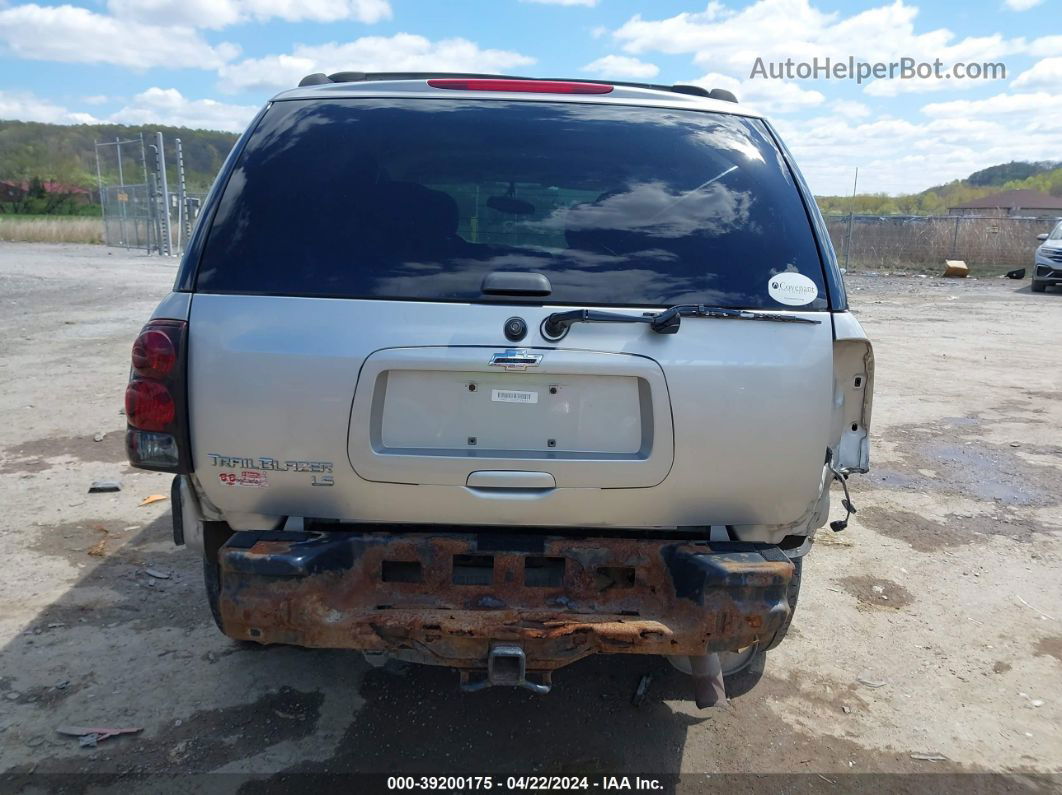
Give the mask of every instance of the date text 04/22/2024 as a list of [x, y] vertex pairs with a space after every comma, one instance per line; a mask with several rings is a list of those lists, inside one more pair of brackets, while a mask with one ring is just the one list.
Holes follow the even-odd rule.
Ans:
[[387, 778], [387, 791], [432, 791], [436, 790], [457, 791], [463, 790], [472, 791], [539, 791], [543, 790], [562, 791], [660, 791], [665, 786], [659, 778], [636, 776], [605, 776], [592, 778], [583, 776], [508, 776], [504, 778], [489, 776], [392, 776]]

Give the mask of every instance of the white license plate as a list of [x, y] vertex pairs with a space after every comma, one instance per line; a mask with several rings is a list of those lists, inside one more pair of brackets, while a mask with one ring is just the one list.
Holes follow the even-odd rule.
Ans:
[[534, 391], [502, 390], [498, 389], [492, 389], [491, 396], [491, 400], [495, 402], [506, 402], [513, 403], [534, 404], [538, 403], [538, 393]]

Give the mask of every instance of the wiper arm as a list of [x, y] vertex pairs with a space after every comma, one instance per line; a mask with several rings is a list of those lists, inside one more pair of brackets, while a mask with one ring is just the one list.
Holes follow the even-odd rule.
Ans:
[[676, 333], [679, 327], [682, 315], [715, 318], [774, 322], [818, 324], [822, 321], [792, 315], [701, 305], [677, 305], [657, 314], [649, 316], [652, 329], [658, 333]]
[[643, 323], [652, 324], [654, 316], [650, 315], [631, 315], [587, 309], [579, 309], [569, 311], [552, 313], [545, 318], [540, 328], [543, 338], [552, 341], [558, 341], [566, 335], [571, 325], [581, 322], [592, 323], [596, 322], [627, 323]]
[[822, 321], [790, 315], [702, 305], [677, 305], [656, 314], [631, 315], [587, 309], [581, 309], [552, 313], [543, 320], [540, 330], [545, 339], [555, 342], [563, 338], [573, 324], [582, 322], [621, 323], [647, 323], [655, 333], [672, 334], [678, 332], [682, 316], [687, 316], [775, 322], [818, 324]]

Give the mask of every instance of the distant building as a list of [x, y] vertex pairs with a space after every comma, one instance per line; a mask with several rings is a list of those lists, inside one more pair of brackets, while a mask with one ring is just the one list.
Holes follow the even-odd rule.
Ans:
[[[87, 204], [92, 201], [94, 192], [86, 188], [71, 184], [52, 181], [41, 181], [40, 186], [46, 195], [51, 196], [68, 198], [76, 204]], [[29, 180], [16, 181], [12, 180], [0, 181], [0, 201], [19, 201], [25, 198], [30, 191], [32, 186]]]
[[1062, 197], [1058, 197], [1030, 189], [1020, 189], [1000, 192], [949, 207], [949, 215], [1051, 218], [1062, 216]]

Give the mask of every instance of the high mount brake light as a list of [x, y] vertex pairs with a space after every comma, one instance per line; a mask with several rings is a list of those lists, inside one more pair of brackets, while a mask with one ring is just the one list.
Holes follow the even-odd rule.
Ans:
[[127, 420], [126, 445], [131, 465], [144, 469], [182, 473], [191, 472], [190, 449], [185, 398], [185, 355], [187, 323], [180, 320], [160, 319], [149, 322], [135, 340], [132, 350], [132, 369], [125, 396], [125, 409]]
[[524, 79], [450, 78], [436, 78], [427, 80], [429, 86], [435, 88], [457, 90], [568, 94], [606, 94], [612, 92], [614, 87], [608, 84]]

